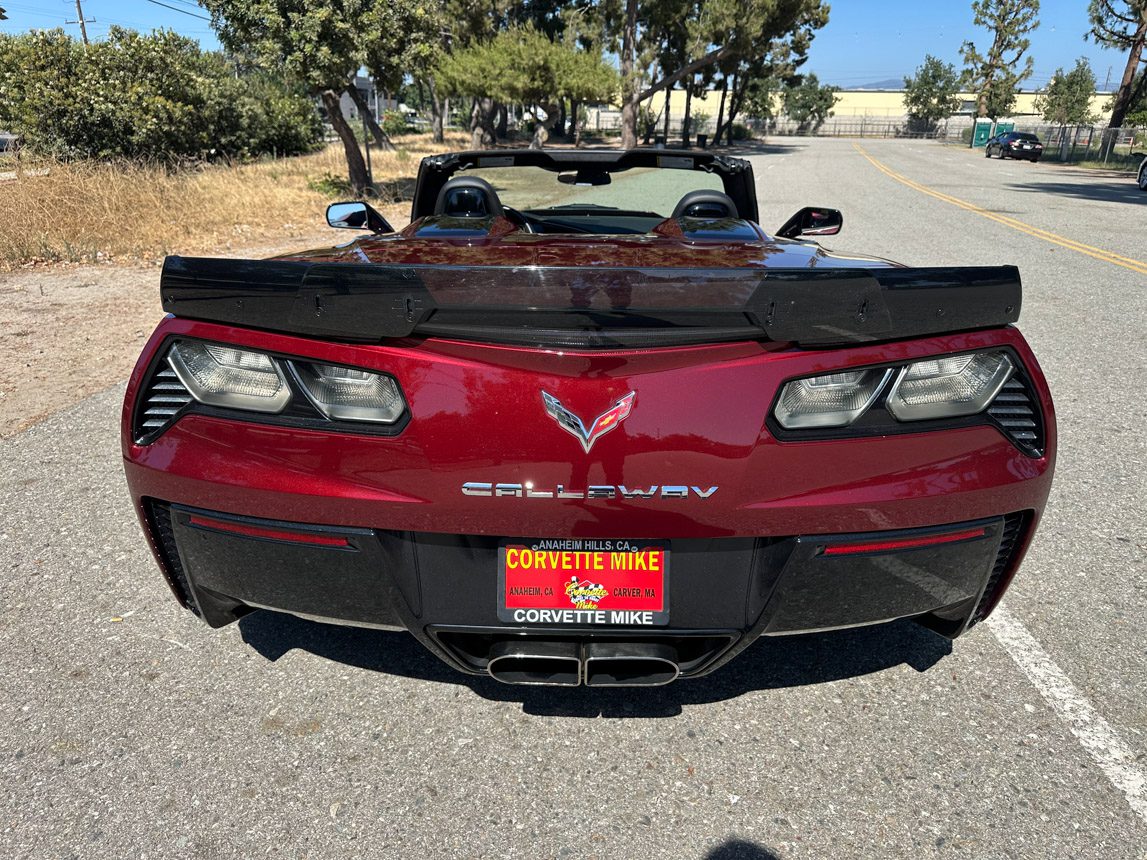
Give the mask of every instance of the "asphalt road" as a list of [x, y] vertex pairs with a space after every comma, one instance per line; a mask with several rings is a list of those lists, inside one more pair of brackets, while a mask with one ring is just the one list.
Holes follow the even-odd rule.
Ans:
[[1019, 264], [1026, 300], [1020, 324], [1040, 356], [1057, 401], [1061, 441], [1056, 483], [1039, 537], [1000, 615], [950, 646], [909, 624], [759, 643], [716, 676], [652, 691], [526, 690], [454, 675], [404, 635], [343, 629], [260, 612], [222, 631], [210, 631], [172, 601], [143, 543], [123, 486], [116, 433], [121, 387], [112, 388], [0, 444], [0, 856], [13, 858], [420, 857], [834, 858], [839, 857], [1141, 858], [1147, 856], [1147, 403], [1142, 394], [1147, 371], [1147, 199], [1131, 182], [1024, 163], [987, 161], [967, 151], [918, 142], [780, 141], [755, 159], [765, 227], [774, 228], [802, 204], [837, 206], [845, 212], [845, 231], [827, 245], [921, 264]]

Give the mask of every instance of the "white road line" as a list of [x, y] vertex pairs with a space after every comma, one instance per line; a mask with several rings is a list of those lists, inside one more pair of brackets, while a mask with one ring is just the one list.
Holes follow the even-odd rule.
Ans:
[[1095, 709], [1021, 622], [1004, 607], [999, 605], [986, 623], [1001, 644], [1047, 702], [1066, 723], [1086, 751], [1090, 754], [1113, 785], [1122, 793], [1134, 812], [1147, 823], [1147, 772], [1136, 761], [1135, 755], [1115, 730]]

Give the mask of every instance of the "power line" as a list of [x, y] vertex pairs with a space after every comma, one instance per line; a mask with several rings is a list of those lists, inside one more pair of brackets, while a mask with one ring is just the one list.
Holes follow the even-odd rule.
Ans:
[[211, 18], [204, 16], [164, 3], [159, 0], [146, 0], [150, 3], [159, 6], [202, 20], [210, 22]]

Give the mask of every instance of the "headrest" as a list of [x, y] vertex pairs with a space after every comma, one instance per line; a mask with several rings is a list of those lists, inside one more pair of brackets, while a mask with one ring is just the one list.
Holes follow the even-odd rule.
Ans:
[[722, 192], [711, 190], [695, 190], [684, 195], [674, 208], [671, 218], [686, 217], [711, 219], [734, 218], [739, 217], [736, 206], [731, 198]]
[[442, 187], [437, 198], [434, 214], [461, 218], [503, 216], [503, 208], [497, 195], [493, 188], [485, 179], [463, 176], [450, 179]]

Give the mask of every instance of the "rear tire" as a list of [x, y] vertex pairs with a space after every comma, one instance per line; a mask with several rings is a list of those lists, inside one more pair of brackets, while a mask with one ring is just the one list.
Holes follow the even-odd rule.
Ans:
[[1147, 161], [1146, 159], [1142, 165], [1141, 165], [1138, 176], [1138, 186], [1141, 191], [1147, 192]]
[[985, 157], [990, 159], [991, 157], [991, 151], [989, 146], [985, 146]]

